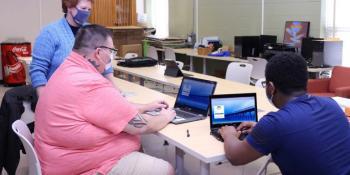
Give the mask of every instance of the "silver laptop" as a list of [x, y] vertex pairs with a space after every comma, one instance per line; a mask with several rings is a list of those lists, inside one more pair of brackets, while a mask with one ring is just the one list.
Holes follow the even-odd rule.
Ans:
[[190, 77], [184, 77], [181, 84], [176, 100], [174, 107], [177, 115], [176, 116], [172, 123], [176, 124], [185, 123], [193, 121], [201, 120], [207, 117], [210, 101], [209, 103], [210, 96], [214, 93], [216, 86], [216, 82]]

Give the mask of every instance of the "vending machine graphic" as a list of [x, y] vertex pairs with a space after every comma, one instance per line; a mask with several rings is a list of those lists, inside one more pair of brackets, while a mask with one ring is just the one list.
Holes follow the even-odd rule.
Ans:
[[3, 81], [5, 85], [22, 85], [26, 83], [26, 75], [25, 68], [23, 64], [23, 63], [18, 60], [18, 57], [30, 57], [31, 55], [31, 44], [27, 42], [23, 42], [25, 43], [1, 43], [1, 55], [2, 69], [2, 73]]

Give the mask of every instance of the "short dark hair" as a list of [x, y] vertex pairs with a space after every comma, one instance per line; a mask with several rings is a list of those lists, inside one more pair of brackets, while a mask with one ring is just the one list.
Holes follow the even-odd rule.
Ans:
[[73, 49], [77, 51], [81, 51], [86, 52], [86, 50], [93, 50], [99, 47], [104, 46], [108, 38], [112, 38], [112, 32], [104, 27], [99, 25], [93, 24], [91, 25], [86, 25], [80, 28], [76, 35], [75, 43], [74, 44]]
[[307, 63], [303, 57], [295, 53], [285, 53], [276, 55], [271, 58], [266, 66], [265, 73], [266, 81], [273, 83], [276, 89], [287, 95], [289, 95], [294, 92], [301, 91], [306, 91], [307, 87], [308, 76], [307, 67]]

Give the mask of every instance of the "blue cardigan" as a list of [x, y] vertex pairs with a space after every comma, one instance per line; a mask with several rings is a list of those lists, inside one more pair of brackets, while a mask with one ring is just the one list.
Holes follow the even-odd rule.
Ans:
[[[45, 85], [49, 79], [55, 71], [67, 57], [71, 52], [74, 44], [75, 38], [73, 33], [66, 19], [63, 18], [43, 28], [40, 34], [37, 38], [34, 46], [32, 55], [33, 59], [30, 68], [29, 72], [31, 79], [32, 85], [34, 88]], [[105, 75], [113, 72], [112, 67], [103, 73]]]

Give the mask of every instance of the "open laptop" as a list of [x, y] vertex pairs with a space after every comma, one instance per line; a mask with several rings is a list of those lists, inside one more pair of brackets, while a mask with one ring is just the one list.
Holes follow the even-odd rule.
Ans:
[[185, 123], [198, 120], [204, 119], [208, 115], [209, 103], [210, 96], [214, 93], [216, 86], [216, 82], [190, 77], [184, 77], [181, 84], [176, 100], [174, 107], [177, 115], [172, 123], [176, 124]]
[[[252, 121], [257, 122], [258, 117], [257, 116], [257, 108], [256, 93], [248, 93], [244, 94], [234, 94], [218, 95], [214, 95], [210, 97], [210, 132], [217, 140], [224, 141], [218, 131], [222, 126], [232, 126], [237, 127], [241, 122], [248, 121]], [[242, 134], [240, 139], [244, 139], [245, 135]]]
[[183, 73], [179, 67], [178, 66], [175, 60], [164, 60], [164, 62], [166, 65], [166, 71], [165, 69], [164, 75], [175, 77], [185, 76], [189, 77], [187, 76], [194, 76], [190, 74]]

